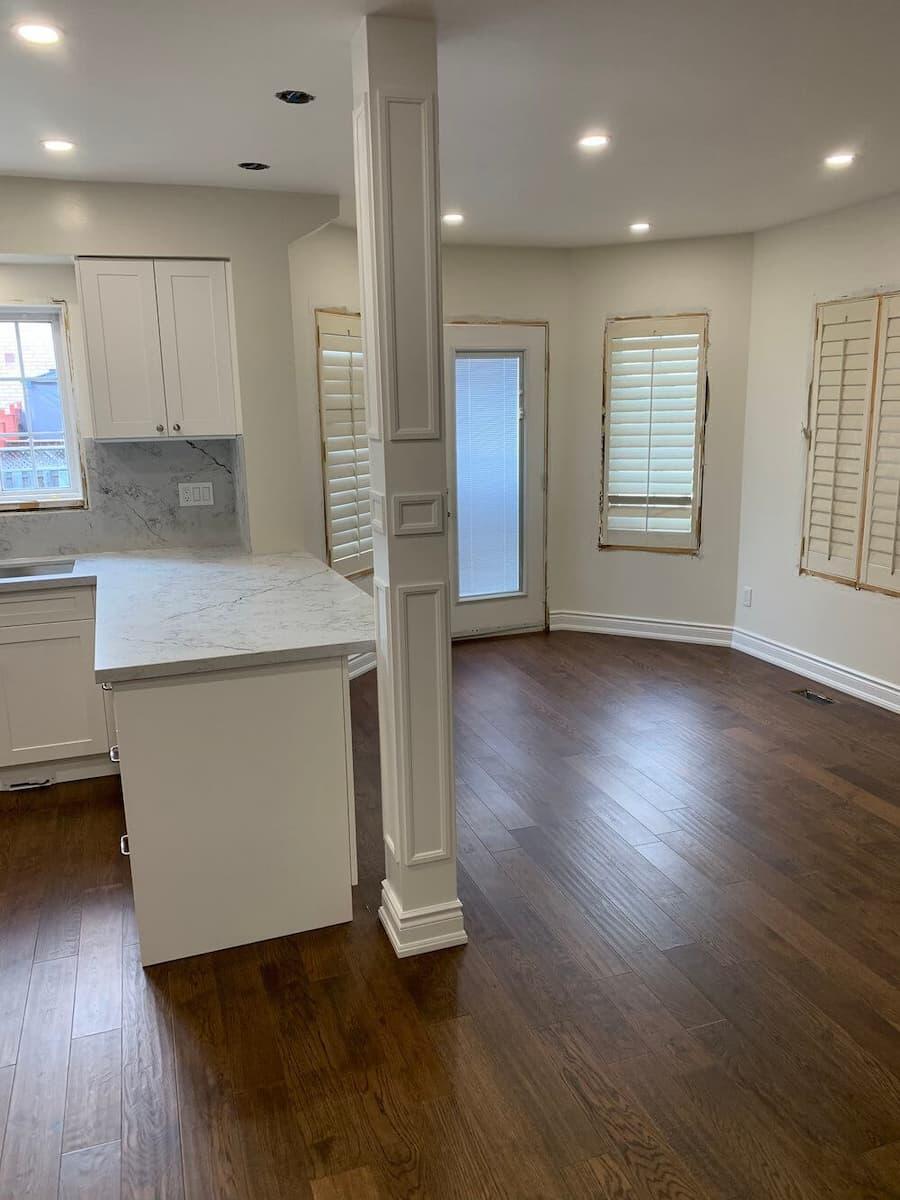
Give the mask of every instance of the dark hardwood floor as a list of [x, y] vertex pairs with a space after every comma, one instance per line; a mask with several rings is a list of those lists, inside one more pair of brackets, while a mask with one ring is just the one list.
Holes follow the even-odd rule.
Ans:
[[460, 885], [471, 942], [466, 948], [398, 962], [376, 922], [382, 861], [374, 675], [353, 683], [361, 881], [353, 924], [149, 969], [140, 969], [125, 861], [117, 854], [122, 808], [110, 783], [71, 786], [37, 805], [0, 814], [0, 1129], [8, 1111], [0, 1168], [0, 1199], [373, 1200], [378, 1197], [676, 1200], [819, 1200], [900, 1198], [900, 718], [844, 697], [826, 708], [791, 694], [802, 680], [735, 652], [558, 632], [460, 645], [455, 648]]

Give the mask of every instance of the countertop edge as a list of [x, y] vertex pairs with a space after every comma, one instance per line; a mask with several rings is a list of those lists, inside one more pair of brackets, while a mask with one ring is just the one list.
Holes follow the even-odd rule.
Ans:
[[95, 667], [94, 676], [97, 683], [127, 683], [229, 671], [255, 667], [347, 657], [372, 651], [376, 648], [374, 639], [341, 641], [327, 645], [260, 651], [239, 652], [194, 660], [182, 660], [156, 663], [134, 667]]

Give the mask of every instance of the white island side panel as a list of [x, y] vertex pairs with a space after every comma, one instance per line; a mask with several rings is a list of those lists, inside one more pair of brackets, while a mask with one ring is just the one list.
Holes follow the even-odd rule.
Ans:
[[347, 921], [352, 918], [350, 805], [352, 792], [347, 744], [345, 662], [335, 658], [116, 684], [115, 703], [135, 904], [143, 964], [147, 965]]

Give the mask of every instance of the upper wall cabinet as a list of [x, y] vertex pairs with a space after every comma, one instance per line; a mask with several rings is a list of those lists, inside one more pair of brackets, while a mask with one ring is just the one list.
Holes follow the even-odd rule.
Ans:
[[225, 264], [220, 261], [81, 259], [79, 272], [96, 438], [225, 437], [237, 434], [231, 341]]

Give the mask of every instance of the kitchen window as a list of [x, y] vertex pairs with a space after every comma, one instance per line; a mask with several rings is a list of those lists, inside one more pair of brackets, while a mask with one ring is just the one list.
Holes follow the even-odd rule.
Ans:
[[83, 504], [83, 491], [66, 345], [64, 305], [0, 305], [0, 508], [73, 507]]
[[708, 320], [705, 314], [651, 318], [611, 319], [606, 326], [604, 365], [603, 466], [599, 547], [695, 554], [699, 546], [703, 448], [707, 401], [706, 353]]

